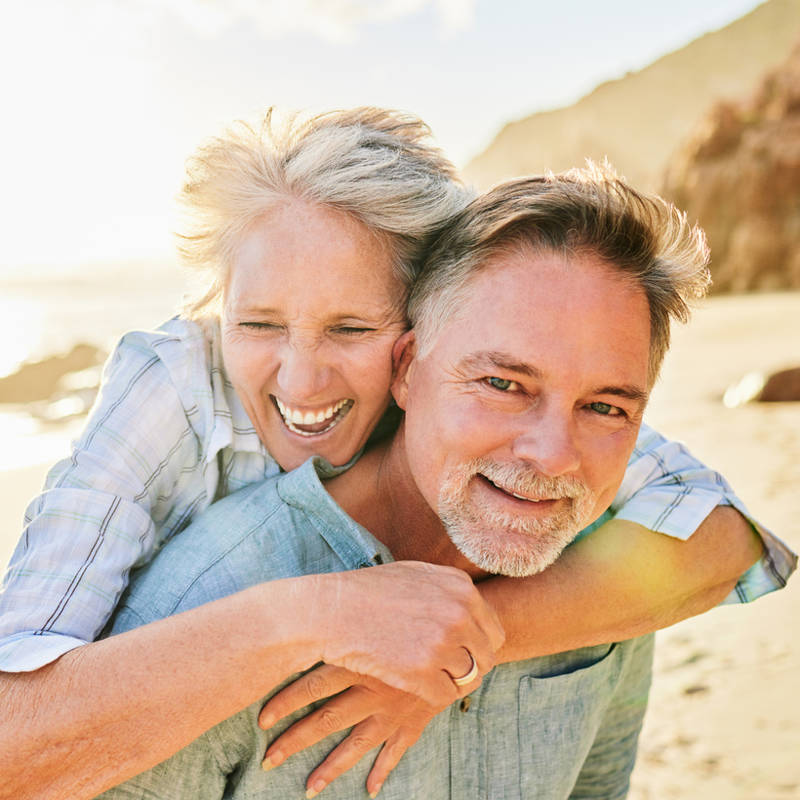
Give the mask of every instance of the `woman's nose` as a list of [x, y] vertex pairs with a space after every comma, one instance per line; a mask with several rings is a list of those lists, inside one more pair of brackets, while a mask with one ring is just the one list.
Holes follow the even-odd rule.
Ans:
[[286, 400], [299, 401], [314, 401], [321, 393], [327, 384], [329, 377], [329, 367], [321, 357], [317, 347], [287, 343], [281, 354], [277, 375], [277, 383], [280, 390]]

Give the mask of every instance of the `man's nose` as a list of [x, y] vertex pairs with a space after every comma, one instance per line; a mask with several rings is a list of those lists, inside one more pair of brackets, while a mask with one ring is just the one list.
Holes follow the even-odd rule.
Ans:
[[284, 398], [289, 401], [313, 401], [319, 398], [329, 379], [329, 367], [321, 355], [318, 348], [309, 343], [286, 343], [281, 354], [277, 375], [277, 384]]
[[580, 452], [576, 442], [571, 420], [568, 415], [551, 412], [533, 415], [527, 420], [525, 426], [512, 442], [512, 452], [515, 457], [528, 462], [544, 475], [555, 477], [576, 471], [581, 463]]

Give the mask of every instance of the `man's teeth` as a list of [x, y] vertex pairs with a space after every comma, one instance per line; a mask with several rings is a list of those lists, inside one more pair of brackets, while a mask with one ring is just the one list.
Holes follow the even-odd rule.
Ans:
[[508, 488], [502, 486], [489, 479], [489, 480], [497, 489], [518, 499], [533, 503], [543, 502], [552, 498], [534, 498], [522, 495], [515, 492]]
[[514, 492], [507, 492], [516, 498], [530, 502], [536, 503], [541, 502], [541, 500], [527, 497], [518, 494]]
[[311, 425], [323, 423], [327, 421], [339, 421], [334, 417], [348, 404], [352, 405], [352, 401], [344, 399], [316, 412], [310, 411], [305, 412], [287, 406], [275, 397], [276, 404], [287, 426], [293, 431], [307, 435], [311, 435], [329, 430], [332, 425], [322, 431], [308, 432], [299, 430], [294, 426], [301, 425]]

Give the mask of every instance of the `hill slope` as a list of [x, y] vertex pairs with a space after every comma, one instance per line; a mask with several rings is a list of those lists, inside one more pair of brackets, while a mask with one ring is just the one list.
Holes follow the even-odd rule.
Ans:
[[743, 17], [717, 31], [705, 35], [681, 49], [667, 55], [638, 72], [601, 85], [572, 106], [535, 114], [505, 126], [488, 148], [463, 170], [468, 180], [483, 188], [503, 179], [517, 175], [541, 172], [548, 168], [557, 171], [581, 164], [587, 156], [597, 160], [607, 156], [615, 167], [640, 189], [658, 190], [668, 158], [714, 102], [727, 97], [738, 97], [752, 90], [763, 74], [783, 62], [800, 36], [800, 0], [770, 0]]

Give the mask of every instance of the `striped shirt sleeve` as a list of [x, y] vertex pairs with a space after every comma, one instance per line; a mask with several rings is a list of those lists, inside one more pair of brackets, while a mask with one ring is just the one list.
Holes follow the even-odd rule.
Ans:
[[788, 546], [752, 517], [724, 477], [701, 463], [679, 442], [668, 440], [651, 428], [643, 424], [621, 486], [608, 513], [598, 523], [613, 516], [635, 522], [651, 530], [681, 539], [687, 539], [718, 504], [732, 506], [745, 516], [762, 539], [763, 550], [761, 559], [743, 575], [724, 603], [749, 602], [766, 593], [783, 587], [797, 565], [797, 556]]
[[134, 566], [148, 561], [161, 544], [184, 527], [213, 498], [217, 467], [216, 459], [208, 457], [206, 442], [213, 426], [213, 407], [205, 343], [197, 326], [180, 331], [194, 340], [166, 331], [126, 334], [106, 365], [102, 388], [83, 433], [69, 457], [50, 470], [44, 492], [28, 506], [23, 534], [11, 559], [0, 595], [0, 669], [12, 671], [35, 669], [79, 645], [95, 639], [112, 613]]

